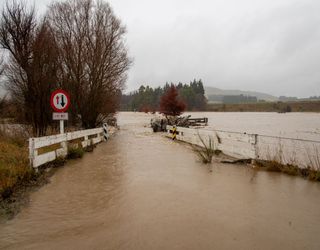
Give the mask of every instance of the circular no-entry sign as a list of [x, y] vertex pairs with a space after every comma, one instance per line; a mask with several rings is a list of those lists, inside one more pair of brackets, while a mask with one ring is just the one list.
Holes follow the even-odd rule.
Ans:
[[59, 89], [61, 90], [57, 90], [52, 93], [51, 96], [50, 100], [51, 106], [56, 112], [65, 112], [68, 108], [70, 104], [70, 99], [69, 95], [66, 91]]

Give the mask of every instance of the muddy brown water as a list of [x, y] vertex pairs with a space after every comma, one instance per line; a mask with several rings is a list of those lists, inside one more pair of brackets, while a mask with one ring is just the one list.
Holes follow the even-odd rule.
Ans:
[[213, 163], [213, 172], [209, 173], [207, 168], [199, 162], [189, 146], [172, 141], [157, 134], [153, 134], [147, 125], [151, 116], [143, 114], [123, 113], [119, 116], [121, 129], [109, 142], [100, 144], [92, 153], [88, 153], [80, 160], [70, 161], [53, 176], [50, 183], [32, 194], [30, 203], [15, 218], [0, 225], [0, 248], [5, 249], [320, 249], [320, 184], [280, 174], [255, 171], [246, 167]]
[[288, 137], [298, 139], [304, 139], [320, 141], [320, 113], [304, 112], [297, 113], [297, 112], [284, 113], [266, 112], [189, 112], [184, 115], [190, 115], [193, 117], [208, 117], [208, 127], [219, 130], [238, 132], [244, 133], [244, 132], [248, 133], [273, 136]]

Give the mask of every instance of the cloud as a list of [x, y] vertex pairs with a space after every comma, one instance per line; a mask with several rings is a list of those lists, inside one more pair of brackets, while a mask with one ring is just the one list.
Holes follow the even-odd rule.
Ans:
[[303, 96], [314, 95], [319, 83], [319, 74], [317, 68], [320, 62], [319, 51], [319, 16], [320, 4], [317, 0], [311, 1], [251, 1], [247, 0], [241, 1], [230, 0], [218, 1], [137, 1], [126, 7], [127, 1], [118, 1], [111, 1], [111, 4], [127, 25], [128, 29], [128, 43], [131, 55], [135, 57], [135, 64], [131, 70], [128, 85], [129, 90], [137, 88], [139, 84], [149, 84], [155, 86], [170, 81], [178, 81], [187, 82], [194, 78], [202, 78], [207, 85], [225, 88], [233, 88], [262, 91], [278, 95], [294, 95]]
[[[159, 1], [153, 0], [109, 0], [111, 6], [127, 27], [128, 32], [126, 38], [130, 56], [134, 58], [134, 66], [130, 69], [127, 84], [128, 91], [135, 89], [141, 84], [148, 84], [152, 86], [162, 85], [166, 82], [188, 82], [194, 78], [201, 78], [206, 85], [222, 88], [261, 91], [277, 95], [292, 95], [301, 96], [320, 95], [320, 51], [319, 47], [320, 41], [320, 0], [280, 0], [276, 1], [260, 0], [166, 0]], [[34, 0], [39, 12], [43, 13], [46, 6], [50, 1]]]

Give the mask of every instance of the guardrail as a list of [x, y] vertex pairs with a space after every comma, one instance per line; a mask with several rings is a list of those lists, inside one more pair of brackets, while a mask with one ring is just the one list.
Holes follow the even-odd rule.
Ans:
[[[309, 168], [320, 169], [320, 141], [271, 136], [267, 135], [249, 134], [245, 133], [216, 130], [198, 129], [181, 127], [177, 127], [176, 139], [192, 144], [200, 146], [203, 146], [199, 136], [208, 144], [209, 138], [212, 140], [214, 149], [220, 150], [225, 154], [240, 159], [258, 159], [270, 161], [276, 161], [283, 164], [290, 164], [304, 168]], [[172, 126], [167, 126], [167, 135], [171, 137]]]
[[102, 128], [98, 128], [78, 131], [55, 135], [42, 137], [32, 138], [29, 139], [29, 153], [30, 165], [35, 168], [37, 168], [42, 165], [49, 162], [53, 161], [59, 157], [63, 157], [67, 156], [69, 147], [68, 143], [77, 142], [73, 143], [73, 147], [78, 147], [80, 142], [83, 148], [96, 144], [108, 138], [107, 127], [105, 123]]

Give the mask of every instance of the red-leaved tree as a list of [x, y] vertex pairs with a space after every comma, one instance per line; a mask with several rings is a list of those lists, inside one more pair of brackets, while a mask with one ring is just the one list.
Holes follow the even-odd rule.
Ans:
[[178, 116], [185, 110], [186, 106], [186, 104], [178, 98], [178, 92], [175, 86], [174, 85], [170, 85], [172, 86], [162, 95], [160, 102], [160, 112], [164, 114], [166, 116]]

